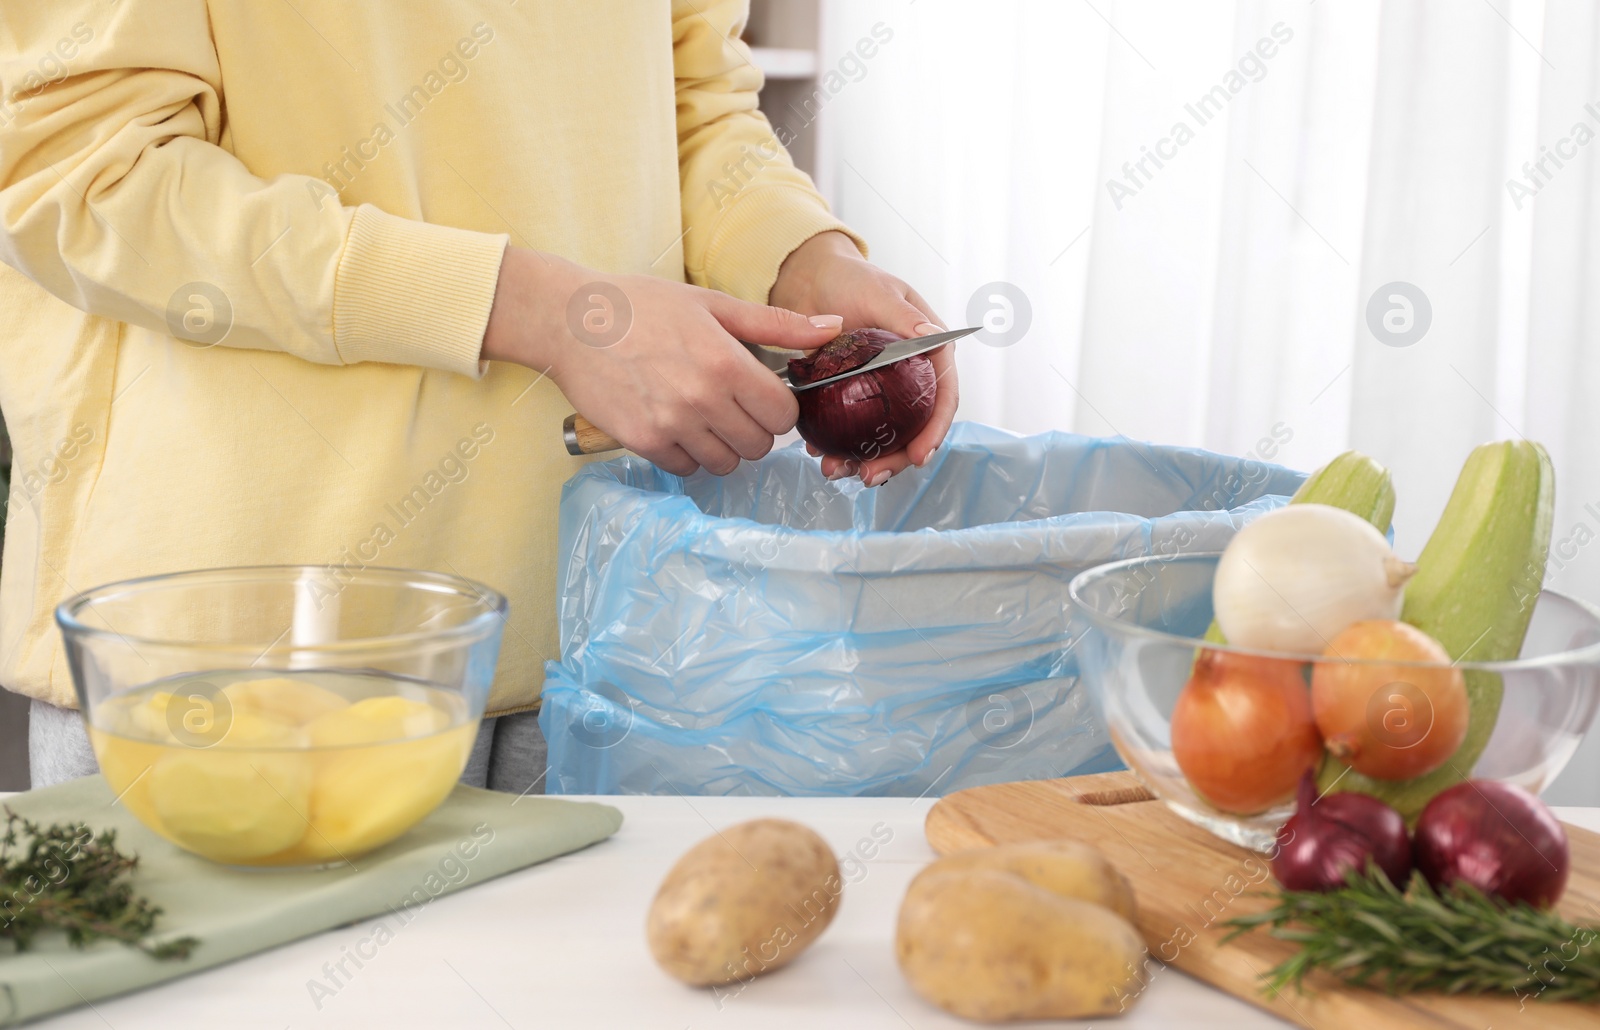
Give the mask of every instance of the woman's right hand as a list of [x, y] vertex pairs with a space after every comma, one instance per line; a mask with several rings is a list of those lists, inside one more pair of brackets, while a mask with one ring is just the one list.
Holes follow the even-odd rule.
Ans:
[[518, 363], [550, 376], [579, 413], [624, 445], [671, 473], [687, 475], [702, 467], [719, 476], [735, 470], [741, 458], [756, 460], [769, 452], [776, 436], [790, 431], [799, 412], [792, 391], [741, 346], [740, 341], [798, 350], [817, 349], [840, 333], [842, 318], [833, 315], [805, 316], [788, 310], [745, 302], [722, 293], [645, 275], [610, 275], [525, 248], [507, 247], [481, 357]]

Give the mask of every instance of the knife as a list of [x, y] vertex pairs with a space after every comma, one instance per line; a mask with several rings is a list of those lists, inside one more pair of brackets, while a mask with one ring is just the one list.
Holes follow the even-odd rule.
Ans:
[[[767, 347], [748, 343], [742, 344], [764, 366], [776, 374], [785, 386], [798, 393], [868, 372], [936, 349], [978, 331], [982, 327], [970, 327], [919, 337], [909, 338], [889, 344], [874, 358], [858, 367], [834, 376], [797, 386], [791, 381], [788, 364], [790, 358], [800, 358], [811, 352]], [[574, 456], [599, 453], [622, 448], [622, 444], [592, 424], [580, 414], [574, 413], [566, 418], [563, 425], [563, 435], [567, 451]]]

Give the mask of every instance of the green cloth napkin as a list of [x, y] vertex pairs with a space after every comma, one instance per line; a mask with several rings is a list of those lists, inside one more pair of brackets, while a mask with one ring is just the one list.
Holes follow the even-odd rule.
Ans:
[[27, 953], [0, 944], [0, 1027], [178, 977], [322, 931], [393, 910], [392, 922], [405, 923], [434, 898], [587, 846], [611, 836], [623, 823], [620, 811], [605, 805], [493, 792], [459, 785], [438, 809], [398, 840], [343, 867], [308, 871], [236, 870], [185, 853], [142, 826], [114, 797], [102, 776], [97, 775], [14, 796], [2, 802], [17, 813], [42, 824], [84, 822], [93, 830], [116, 829], [118, 847], [140, 857], [133, 879], [135, 890], [163, 909], [155, 940], [191, 935], [201, 940], [188, 959], [157, 960], [119, 942], [99, 942], [83, 950], [70, 948], [62, 934], [41, 935]]

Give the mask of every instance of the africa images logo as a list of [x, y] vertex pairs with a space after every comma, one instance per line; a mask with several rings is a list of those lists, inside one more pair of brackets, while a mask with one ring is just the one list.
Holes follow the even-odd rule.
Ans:
[[1280, 49], [1294, 39], [1294, 30], [1281, 21], [1273, 25], [1268, 36], [1261, 37], [1253, 48], [1245, 52], [1219, 82], [1195, 101], [1184, 105], [1185, 119], [1181, 118], [1152, 146], [1141, 146], [1141, 156], [1122, 163], [1123, 179], [1107, 179], [1105, 186], [1116, 209], [1120, 211], [1126, 200], [1138, 194], [1166, 164], [1179, 156], [1180, 149], [1196, 139], [1199, 132], [1222, 114], [1231, 101], [1248, 87], [1263, 80], [1268, 72], [1267, 62], [1277, 55]]

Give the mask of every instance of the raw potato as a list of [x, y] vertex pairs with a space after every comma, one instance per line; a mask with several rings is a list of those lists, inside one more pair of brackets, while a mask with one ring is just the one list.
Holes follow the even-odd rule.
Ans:
[[972, 849], [949, 854], [929, 865], [919, 876], [937, 875], [942, 872], [987, 869], [1013, 873], [1039, 887], [1066, 898], [1074, 898], [1108, 908], [1132, 923], [1137, 918], [1132, 887], [1098, 849], [1075, 840], [1047, 840]]
[[1136, 929], [1112, 910], [1076, 898], [1059, 896], [1013, 873], [991, 868], [939, 869], [936, 863], [913, 881], [899, 913], [895, 956], [912, 987], [927, 1000], [956, 1015], [978, 1021], [1077, 1018], [1117, 1014], [1137, 999], [1146, 949]]
[[303, 731], [253, 713], [234, 712], [224, 736], [213, 748], [168, 748], [150, 771], [149, 795], [162, 826], [176, 842], [220, 862], [247, 862], [263, 858], [296, 843], [306, 832], [313, 765], [303, 751]]
[[324, 862], [363, 852], [392, 839], [438, 805], [456, 784], [476, 731], [469, 723], [447, 732], [448, 714], [433, 706], [407, 697], [384, 695], [336, 707], [313, 719], [305, 729], [313, 748], [314, 772], [309, 809], [312, 831], [297, 850], [297, 860]]
[[110, 699], [97, 710], [90, 734], [103, 773], [123, 804], [147, 826], [181, 846], [220, 862], [256, 865], [305, 865], [347, 860], [393, 839], [443, 801], [456, 784], [478, 728], [475, 720], [452, 721], [451, 711], [411, 696], [379, 695], [352, 703], [336, 691], [305, 679], [270, 677], [231, 682], [218, 693], [150, 691]]
[[111, 725], [112, 730], [131, 737], [138, 737], [161, 742], [175, 741], [168, 719], [168, 707], [173, 698], [171, 693], [162, 691], [149, 695], [136, 704], [124, 708], [124, 715], [127, 721], [125, 725]]
[[397, 836], [439, 805], [456, 785], [476, 734], [476, 726], [471, 722], [424, 737], [353, 748], [333, 748], [313, 754], [315, 772], [310, 798], [311, 832], [301, 842], [297, 859], [308, 862], [327, 862], [364, 852]]
[[278, 677], [235, 682], [225, 687], [222, 691], [236, 711], [251, 711], [297, 726], [302, 726], [329, 712], [347, 707], [351, 702], [332, 691], [312, 682]]
[[677, 861], [658, 890], [647, 919], [647, 939], [655, 960], [671, 975], [693, 986], [721, 985], [779, 968], [805, 950], [828, 926], [837, 910], [843, 886], [836, 858], [821, 837], [805, 826], [785, 820], [761, 819], [739, 824], [696, 844]]
[[308, 722], [307, 731], [311, 745], [316, 748], [351, 747], [426, 736], [439, 732], [449, 724], [448, 714], [433, 706], [407, 697], [387, 695], [365, 699], [349, 705], [330, 710]]

